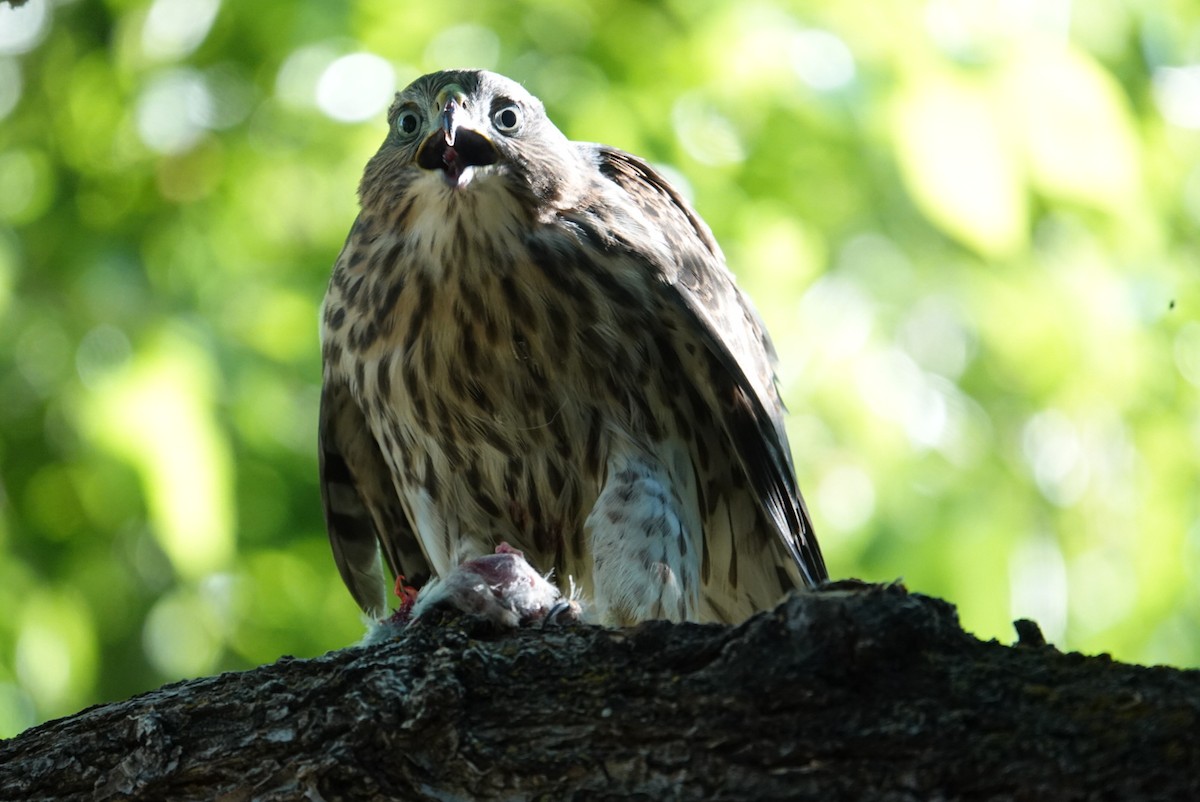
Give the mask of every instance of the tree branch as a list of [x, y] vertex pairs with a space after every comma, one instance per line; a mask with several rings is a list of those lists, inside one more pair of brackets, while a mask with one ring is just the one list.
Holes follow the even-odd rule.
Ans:
[[961, 631], [951, 605], [893, 587], [840, 583], [819, 591], [796, 594], [775, 610], [735, 627], [650, 623], [626, 631], [581, 627], [496, 632], [469, 618], [415, 626], [382, 643], [181, 683], [37, 727], [0, 745], [0, 796], [4, 799], [438, 799], [587, 798], [754, 799], [790, 798], [987, 799], [1200, 798], [1200, 672], [1136, 667], [1036, 646], [1009, 647], [979, 641]]

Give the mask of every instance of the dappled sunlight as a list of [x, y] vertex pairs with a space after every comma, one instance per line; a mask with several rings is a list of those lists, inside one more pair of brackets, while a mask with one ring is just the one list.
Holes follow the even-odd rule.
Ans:
[[317, 107], [331, 118], [340, 122], [358, 122], [378, 115], [389, 106], [396, 87], [394, 68], [385, 59], [371, 53], [354, 53], [333, 60], [321, 73], [315, 86]]
[[30, 148], [23, 150], [12, 150], [0, 155], [0, 219], [11, 224], [27, 223], [37, 219], [47, 211], [54, 199], [55, 191], [55, 177], [53, 168], [45, 152], [39, 149]]
[[199, 593], [191, 589], [179, 589], [160, 598], [147, 614], [143, 630], [143, 647], [151, 665], [164, 676], [191, 677], [201, 676], [213, 671], [223, 651], [220, 623], [212, 608]]
[[842, 465], [834, 468], [821, 477], [813, 500], [822, 510], [822, 518], [838, 533], [852, 532], [861, 528], [870, 520], [875, 511], [875, 490], [871, 477], [860, 466]]
[[1153, 79], [1154, 96], [1160, 110], [1166, 120], [1172, 124], [1183, 128], [1194, 129], [1200, 128], [1200, 65], [1191, 65], [1183, 67], [1160, 67], [1154, 72]]
[[153, 150], [165, 154], [182, 153], [197, 144], [207, 127], [207, 121], [212, 117], [213, 99], [202, 77], [196, 70], [170, 70], [159, 75], [146, 86], [138, 100], [136, 119], [137, 130], [142, 141]]
[[0, 54], [8, 55], [24, 53], [37, 47], [49, 32], [51, 17], [50, 6], [44, 2], [31, 2], [15, 7], [8, 4], [0, 5]]
[[1066, 560], [1056, 539], [1046, 533], [1036, 533], [1016, 544], [1011, 556], [1009, 570], [1011, 586], [1010, 616], [1015, 620], [1024, 618], [1036, 621], [1048, 641], [1053, 643], [1060, 642], [1067, 634], [1070, 592]]
[[220, 5], [220, 0], [154, 0], [146, 14], [141, 33], [142, 49], [148, 58], [162, 60], [174, 60], [187, 56], [196, 50], [208, 34], [216, 18]]
[[127, 369], [116, 373], [97, 391], [95, 405], [87, 408], [86, 427], [98, 442], [126, 457], [138, 468], [146, 489], [147, 503], [156, 536], [180, 577], [196, 578], [227, 565], [235, 552], [230, 486], [232, 466], [226, 439], [213, 417], [213, 368], [201, 351], [177, 334], [168, 334]]
[[1087, 54], [1068, 46], [1040, 44], [1020, 48], [997, 76], [1000, 109], [1018, 142], [1032, 189], [1115, 213], [1128, 212], [1143, 202], [1140, 151], [1129, 102], [1115, 78]]
[[672, 110], [672, 116], [679, 141], [691, 157], [704, 164], [717, 165], [737, 163], [745, 159], [745, 151], [736, 128], [720, 111], [706, 104], [702, 98], [692, 95], [685, 95], [676, 101]]
[[1070, 596], [1069, 611], [1071, 624], [1079, 628], [1081, 636], [1105, 631], [1133, 614], [1138, 594], [1137, 574], [1122, 549], [1110, 547], [1098, 547], [1078, 555], [1068, 563], [1068, 580], [1073, 590]]
[[899, 163], [916, 203], [945, 231], [986, 256], [1003, 257], [1012, 255], [1025, 245], [1028, 229], [1028, 205], [1022, 167], [1009, 141], [1004, 120], [985, 87], [978, 79], [923, 70], [917, 73], [895, 100], [893, 124]]
[[856, 76], [855, 60], [852, 53], [843, 40], [831, 32], [817, 29], [803, 29], [793, 34], [790, 45], [791, 66], [803, 82], [813, 89], [822, 92], [831, 92], [845, 88], [853, 82]]
[[70, 590], [58, 594], [45, 588], [22, 600], [20, 611], [14, 616], [18, 627], [13, 659], [16, 677], [40, 710], [52, 715], [66, 715], [87, 701], [93, 683], [96, 666], [95, 625], [81, 595]]

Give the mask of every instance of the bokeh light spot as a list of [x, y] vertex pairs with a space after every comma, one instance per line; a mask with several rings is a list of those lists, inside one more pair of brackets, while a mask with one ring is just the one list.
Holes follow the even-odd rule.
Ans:
[[76, 369], [81, 380], [85, 386], [94, 389], [99, 385], [100, 380], [126, 365], [132, 356], [132, 347], [128, 338], [122, 330], [111, 324], [101, 324], [85, 334], [77, 347], [75, 357]]
[[1013, 619], [1026, 618], [1036, 621], [1049, 642], [1059, 642], [1064, 637], [1068, 621], [1068, 578], [1066, 562], [1057, 540], [1048, 536], [1038, 536], [1018, 544], [1010, 559], [1010, 615]]
[[142, 47], [146, 55], [154, 59], [170, 60], [182, 58], [193, 52], [205, 39], [217, 15], [221, 0], [155, 0], [146, 16], [142, 32]]
[[335, 60], [325, 68], [316, 84], [316, 102], [319, 109], [328, 116], [340, 122], [358, 122], [369, 119], [387, 108], [395, 91], [396, 79], [395, 70], [388, 61], [372, 53], [354, 53]]
[[174, 154], [186, 151], [199, 141], [213, 115], [213, 98], [201, 74], [193, 69], [175, 69], [160, 74], [149, 83], [138, 97], [135, 114], [137, 130], [142, 141], [153, 150], [165, 154]]
[[31, 0], [16, 7], [7, 3], [0, 4], [0, 54], [20, 54], [33, 49], [43, 40], [49, 27], [49, 10], [47, 0]]
[[179, 575], [196, 578], [226, 565], [234, 551], [232, 499], [232, 461], [223, 430], [217, 426], [213, 411], [214, 371], [207, 354], [185, 338], [173, 332], [162, 337], [155, 346], [147, 349], [124, 371], [114, 374], [101, 384], [87, 423], [92, 437], [137, 464], [145, 485], [155, 534]]
[[831, 32], [815, 29], [806, 29], [795, 34], [792, 40], [791, 53], [792, 67], [803, 82], [817, 91], [828, 92], [842, 89], [854, 81], [856, 73], [855, 59], [850, 49], [843, 40]]
[[1155, 101], [1163, 117], [1172, 124], [1183, 128], [1192, 129], [1200, 128], [1200, 65], [1191, 65], [1183, 67], [1161, 67], [1155, 71], [1153, 78], [1153, 88]]
[[863, 526], [873, 515], [875, 508], [875, 486], [869, 475], [859, 467], [850, 465], [839, 465], [823, 476], [817, 488], [816, 497], [824, 521], [839, 532], [850, 532]]
[[1194, 386], [1200, 387], [1200, 323], [1192, 321], [1184, 325], [1175, 337], [1174, 350], [1175, 363], [1181, 374]]
[[143, 630], [143, 645], [147, 658], [162, 675], [170, 677], [188, 677], [199, 676], [211, 671], [221, 650], [221, 642], [216, 633], [210, 610], [196, 593], [184, 589], [163, 597], [158, 601], [147, 616]]
[[47, 156], [39, 150], [29, 149], [15, 149], [0, 153], [0, 220], [20, 224], [36, 220], [50, 208], [56, 192], [54, 168]]
[[48, 590], [38, 592], [24, 600], [18, 617], [19, 627], [15, 650], [15, 667], [18, 680], [41, 709], [62, 713], [71, 712], [72, 707], [91, 690], [95, 668], [96, 650], [93, 623], [88, 619], [86, 606], [72, 594], [59, 594]]
[[1028, 234], [1028, 201], [1015, 151], [982, 84], [950, 75], [928, 75], [902, 92], [894, 107], [893, 128], [901, 170], [915, 200], [933, 223], [983, 254], [997, 256], [1013, 253], [1026, 242]]
[[745, 159], [746, 154], [744, 145], [738, 132], [730, 120], [698, 94], [690, 93], [680, 98], [673, 107], [672, 118], [677, 135], [688, 154], [700, 162], [714, 166], [738, 163]]
[[1029, 420], [1023, 431], [1022, 446], [1026, 462], [1037, 485], [1047, 499], [1061, 506], [1070, 506], [1077, 502], [1087, 487], [1089, 473], [1079, 429], [1073, 421], [1060, 411], [1051, 409], [1039, 413]]

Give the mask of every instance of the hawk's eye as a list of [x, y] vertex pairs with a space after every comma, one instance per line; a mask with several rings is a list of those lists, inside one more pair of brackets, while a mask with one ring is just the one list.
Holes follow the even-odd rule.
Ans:
[[501, 108], [493, 113], [493, 122], [495, 126], [501, 133], [508, 134], [512, 134], [519, 128], [522, 118], [522, 113], [520, 107], [515, 104], [511, 104]]
[[397, 116], [395, 122], [395, 126], [398, 133], [403, 137], [407, 138], [412, 136], [417, 133], [420, 127], [420, 118], [416, 111], [409, 109], [403, 109]]

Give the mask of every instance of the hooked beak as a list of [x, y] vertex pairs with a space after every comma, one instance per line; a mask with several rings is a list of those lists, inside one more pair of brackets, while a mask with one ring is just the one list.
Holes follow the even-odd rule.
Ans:
[[429, 136], [419, 150], [417, 160], [419, 166], [428, 170], [442, 170], [446, 181], [451, 187], [463, 186], [470, 178], [470, 168], [496, 163], [499, 155], [489, 139], [475, 129], [478, 124], [465, 105], [465, 94], [456, 86], [449, 86], [439, 94], [438, 101], [441, 108], [441, 124], [438, 130]]

